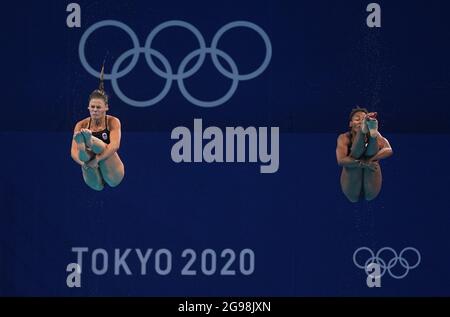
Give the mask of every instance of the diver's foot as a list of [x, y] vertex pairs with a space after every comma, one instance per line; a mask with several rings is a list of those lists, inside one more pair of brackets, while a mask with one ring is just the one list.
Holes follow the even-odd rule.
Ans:
[[85, 139], [81, 131], [79, 131], [74, 134], [73, 139], [77, 144], [79, 152], [80, 151], [84, 151], [85, 149]]
[[81, 132], [82, 131], [79, 131], [75, 133], [73, 137], [74, 140], [77, 144], [84, 143], [84, 138]]
[[88, 129], [84, 129], [86, 128], [82, 129], [81, 128], [81, 132], [84, 138], [86, 146], [89, 148], [93, 147], [92, 146], [92, 132]]
[[376, 120], [377, 118], [377, 112], [371, 112], [366, 115], [366, 117], [370, 120]]
[[367, 127], [369, 131], [371, 137], [373, 138], [377, 137], [379, 133], [378, 130], [378, 123], [377, 119], [370, 119], [368, 120], [367, 121]]
[[364, 135], [365, 134], [369, 133], [369, 130], [367, 126], [367, 120], [368, 122], [367, 115], [363, 120], [361, 124], [361, 131]]

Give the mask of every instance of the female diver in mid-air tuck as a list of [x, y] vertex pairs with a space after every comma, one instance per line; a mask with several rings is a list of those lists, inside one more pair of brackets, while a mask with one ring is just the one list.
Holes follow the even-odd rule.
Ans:
[[382, 181], [382, 175], [379, 160], [386, 158], [392, 155], [393, 151], [387, 139], [382, 136], [378, 131], [377, 112], [369, 113], [367, 109], [357, 107], [351, 111], [349, 119], [349, 125], [350, 131], [339, 135], [337, 142], [336, 156], [338, 165], [343, 167], [340, 180], [342, 190], [346, 197], [352, 202], [358, 202], [360, 198], [364, 198], [369, 201], [377, 197], [381, 189]]
[[92, 189], [99, 191], [103, 189], [105, 183], [112, 187], [118, 186], [121, 182], [124, 176], [124, 166], [117, 152], [120, 146], [121, 132], [121, 124], [118, 118], [105, 114], [109, 110], [108, 97], [104, 91], [103, 80], [103, 67], [102, 69], [99, 89], [94, 90], [89, 97], [89, 104], [88, 108], [90, 116], [78, 122], [75, 126], [71, 149], [71, 155], [74, 161], [82, 166], [82, 172], [85, 183]]

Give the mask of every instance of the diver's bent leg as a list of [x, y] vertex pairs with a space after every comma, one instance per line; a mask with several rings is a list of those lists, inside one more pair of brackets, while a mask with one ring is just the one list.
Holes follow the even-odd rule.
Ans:
[[354, 139], [350, 153], [350, 156], [356, 159], [359, 159], [364, 153], [366, 149], [365, 144], [365, 134], [360, 131], [362, 130], [358, 130]]
[[92, 142], [90, 147], [92, 151], [96, 154], [98, 154], [102, 153], [105, 149], [107, 145], [104, 142], [97, 138], [93, 136], [91, 138], [91, 142]]
[[363, 181], [363, 186], [364, 196], [367, 201], [373, 200], [377, 197], [381, 190], [382, 182], [382, 176], [381, 169], [378, 163], [376, 163], [378, 168], [374, 171], [373, 171], [369, 169], [364, 169], [363, 174], [364, 172]]
[[83, 147], [78, 146], [78, 158], [83, 162], [87, 162], [91, 160], [94, 154], [90, 151], [85, 148], [83, 144]]
[[88, 168], [82, 167], [82, 170], [83, 178], [85, 182], [90, 188], [94, 190], [99, 191], [103, 190], [104, 187], [102, 175], [101, 176], [99, 168]]
[[124, 165], [120, 159], [119, 154], [115, 153], [99, 163], [99, 167], [104, 180], [109, 186], [114, 187], [118, 186], [121, 182], [123, 180], [125, 171], [124, 170]]
[[357, 202], [361, 196], [361, 192], [363, 189], [362, 185], [363, 181], [363, 172], [361, 168], [343, 168], [340, 181], [341, 183], [341, 188], [346, 197], [352, 202]]
[[80, 161], [85, 162], [86, 162], [90, 161], [93, 156], [93, 153], [87, 149], [85, 144], [85, 140], [82, 133], [80, 132], [76, 132], [73, 138], [77, 145], [78, 153], [78, 157]]
[[379, 150], [379, 146], [377, 140], [377, 136], [373, 137], [369, 135], [367, 148], [366, 149], [365, 156], [369, 158], [375, 155]]
[[103, 152], [106, 147], [106, 144], [95, 136], [92, 136], [92, 132], [88, 129], [82, 129], [80, 130], [84, 138], [85, 143], [87, 147], [91, 149], [95, 154], [99, 154]]

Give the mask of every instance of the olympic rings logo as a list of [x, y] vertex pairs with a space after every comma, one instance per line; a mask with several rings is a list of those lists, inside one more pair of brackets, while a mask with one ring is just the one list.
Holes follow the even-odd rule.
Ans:
[[[111, 80], [114, 92], [123, 102], [136, 107], [146, 107], [154, 105], [160, 101], [168, 94], [173, 81], [177, 81], [180, 92], [192, 104], [202, 107], [216, 107], [228, 101], [236, 91], [239, 82], [252, 79], [260, 75], [269, 65], [272, 54], [272, 48], [270, 40], [265, 31], [256, 24], [246, 21], [236, 21], [226, 24], [217, 31], [212, 40], [210, 47], [206, 46], [205, 40], [199, 30], [189, 23], [178, 20], [167, 21], [159, 25], [150, 32], [143, 47], [141, 47], [137, 36], [131, 28], [124, 23], [114, 20], [106, 20], [95, 23], [83, 33], [79, 43], [79, 55], [81, 63], [87, 72], [100, 79], [100, 72], [91, 67], [86, 58], [85, 51], [85, 45], [90, 35], [99, 28], [112, 26], [120, 29], [129, 35], [134, 46], [119, 56], [113, 65], [111, 73], [103, 75], [105, 80]], [[237, 65], [230, 56], [218, 47], [218, 43], [225, 32], [238, 27], [248, 28], [256, 32], [264, 41], [266, 52], [262, 63], [255, 71], [245, 74], [240, 74]], [[141, 53], [144, 54], [147, 64], [154, 73], [165, 80], [165, 84], [162, 90], [158, 95], [151, 99], [143, 101], [134, 100], [125, 95], [119, 87], [118, 80], [128, 74], [136, 65]], [[213, 64], [222, 75], [232, 80], [231, 86], [224, 96], [212, 101], [200, 100], [191, 95], [185, 87], [184, 80], [194, 75], [202, 65], [208, 53], [211, 57]], [[165, 56], [151, 46], [158, 33], [169, 27], [179, 27], [187, 29], [194, 34], [200, 47], [188, 54], [181, 62], [175, 74], [173, 68]], [[188, 63], [198, 55], [198, 60], [190, 69], [186, 70]], [[132, 55], [130, 63], [123, 69], [119, 71], [121, 64]], [[219, 60], [218, 55], [228, 64], [230, 71], [224, 68]], [[160, 61], [164, 69], [159, 68], [154, 61], [154, 57]]]
[[[421, 262], [421, 256], [419, 251], [415, 248], [411, 247], [407, 247], [402, 250], [398, 256], [396, 251], [389, 247], [383, 247], [375, 254], [370, 248], [366, 247], [360, 247], [354, 252], [353, 257], [353, 261], [356, 266], [361, 269], [364, 269], [368, 275], [367, 270], [370, 264], [375, 263], [380, 267], [381, 271], [379, 277], [382, 277], [387, 271], [392, 278], [399, 279], [403, 279], [408, 274], [411, 269], [415, 269]], [[363, 251], [367, 251], [370, 255], [363, 265], [357, 262], [357, 258], [358, 254]], [[403, 256], [407, 251], [414, 253], [417, 260], [414, 265], [410, 265], [409, 261]], [[390, 270], [397, 265], [398, 264], [405, 269], [404, 273], [397, 275]], [[384, 260], [381, 256], [382, 253], [388, 253], [386, 252], [392, 253], [393, 256], [388, 260]]]

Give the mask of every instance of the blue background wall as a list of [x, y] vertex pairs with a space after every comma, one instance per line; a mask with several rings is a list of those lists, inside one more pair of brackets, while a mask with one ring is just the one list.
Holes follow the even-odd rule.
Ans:
[[[448, 37], [450, 21], [445, 14], [450, 8], [446, 1], [379, 1], [382, 9], [382, 29], [369, 29], [365, 22], [367, 1], [175, 1], [81, 2], [82, 26], [78, 30], [66, 27], [66, 1], [43, 1], [6, 6], [1, 28], [4, 39], [2, 89], [2, 115], [0, 119], [0, 139], [3, 145], [0, 157], [0, 295], [238, 295], [307, 296], [316, 295], [450, 295], [450, 247], [447, 233], [450, 221], [448, 189], [450, 152], [449, 127], [450, 67]], [[70, 158], [70, 145], [74, 123], [87, 116], [87, 97], [99, 82], [81, 66], [77, 48], [82, 34], [93, 23], [107, 19], [121, 20], [133, 29], [142, 45], [149, 32], [162, 22], [181, 19], [198, 27], [208, 45], [218, 28], [234, 20], [249, 20], [264, 29], [272, 42], [273, 56], [267, 69], [258, 78], [240, 83], [232, 99], [217, 108], [205, 109], [187, 102], [175, 84], [162, 102], [147, 108], [134, 108], [118, 100], [108, 80], [105, 88], [111, 95], [111, 113], [122, 120], [123, 137], [120, 154], [126, 166], [126, 177], [119, 187], [94, 193], [82, 181], [80, 169]], [[280, 170], [274, 174], [259, 174], [259, 164], [175, 164], [170, 157], [170, 131], [181, 124], [192, 128], [193, 118], [202, 118], [204, 126], [280, 126]], [[347, 129], [347, 114], [357, 103], [380, 113], [380, 131], [390, 140], [395, 155], [382, 163], [384, 182], [380, 196], [375, 201], [350, 204], [341, 193], [335, 155], [336, 137]], [[112, 261], [106, 274], [98, 277], [90, 271], [90, 258], [85, 256], [80, 290], [66, 287], [66, 265], [76, 260], [72, 247], [104, 248], [112, 258], [115, 248], [168, 249], [173, 253], [173, 271], [167, 276], [158, 276], [150, 266], [147, 276], [139, 275], [140, 267], [135, 255], [127, 261], [134, 275], [114, 275]], [[408, 246], [417, 247], [423, 261], [403, 279], [384, 278], [380, 289], [367, 288], [364, 271], [353, 265], [352, 254], [361, 245], [377, 250], [387, 245], [399, 251]], [[179, 254], [186, 248], [196, 249], [198, 256], [205, 248], [242, 250], [250, 247], [255, 253], [255, 272], [249, 276], [183, 276], [179, 273], [186, 261]], [[235, 60], [243, 74], [256, 68], [264, 57], [264, 44], [253, 32], [237, 29], [224, 36], [219, 46]], [[106, 72], [122, 53], [131, 48], [130, 40], [118, 30], [101, 29], [89, 39], [85, 54], [92, 65], [101, 65], [107, 51]], [[148, 99], [158, 94], [164, 82], [149, 69], [142, 55], [134, 70], [119, 81], [122, 89], [135, 99]], [[192, 94], [202, 99], [214, 99], [226, 93], [231, 81], [219, 74], [208, 57], [198, 73], [185, 81]], [[154, 43], [175, 68], [188, 53], [197, 48], [195, 40], [185, 29], [167, 29]]]

